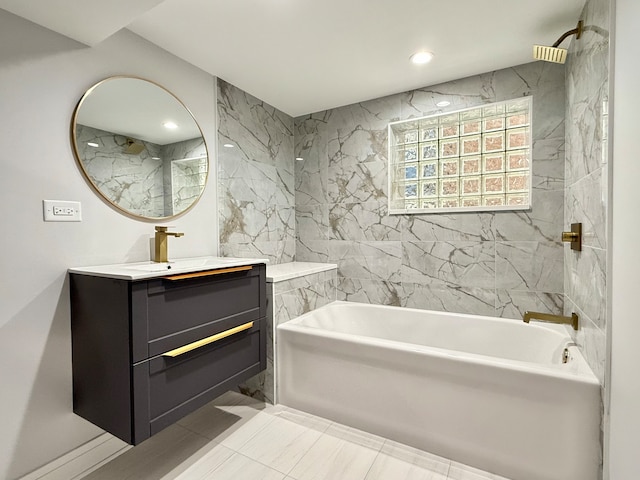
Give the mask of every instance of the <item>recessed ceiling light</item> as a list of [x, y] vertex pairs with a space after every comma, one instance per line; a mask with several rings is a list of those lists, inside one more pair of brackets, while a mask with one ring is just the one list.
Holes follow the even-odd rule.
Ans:
[[445, 107], [450, 105], [451, 103], [450, 101], [442, 100], [444, 101], [437, 102], [436, 105], [438, 107]]
[[302, 157], [296, 157], [295, 160], [299, 161], [303, 161], [305, 159]]
[[159, 157], [152, 157], [153, 160], [158, 160], [161, 158]]
[[228, 144], [224, 144], [223, 147], [228, 148], [232, 148], [235, 146], [232, 144], [226, 143]]
[[421, 51], [414, 53], [410, 58], [411, 62], [415, 64], [425, 64], [430, 62], [433, 58], [433, 53], [426, 51]]
[[99, 144], [92, 142], [88, 142], [87, 145], [91, 147], [98, 148], [99, 146]]
[[168, 129], [177, 129], [178, 127], [179, 126], [175, 123], [171, 121], [168, 121], [163, 123], [163, 126]]

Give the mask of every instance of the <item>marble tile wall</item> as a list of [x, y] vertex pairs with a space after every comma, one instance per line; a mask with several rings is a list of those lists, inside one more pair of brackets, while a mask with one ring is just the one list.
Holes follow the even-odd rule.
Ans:
[[[77, 124], [78, 148], [85, 170], [96, 186], [117, 204], [134, 214], [149, 217], [163, 217], [178, 214], [190, 206], [200, 195], [204, 188], [208, 167], [206, 146], [202, 137], [164, 145], [159, 145], [148, 141], [136, 140], [144, 145], [145, 149], [137, 155], [124, 153], [128, 138], [121, 135]], [[174, 161], [190, 158], [201, 158], [187, 163]], [[89, 146], [89, 142], [99, 144], [98, 148]]]
[[[220, 254], [228, 256], [268, 258], [272, 263], [283, 263], [295, 260], [295, 197], [293, 140], [294, 136], [294, 123], [291, 117], [219, 78], [217, 82], [218, 138], [218, 177]], [[225, 144], [234, 145], [226, 149]]]
[[[519, 318], [525, 310], [563, 313], [563, 247], [559, 240], [563, 225], [565, 124], [564, 66], [536, 62], [300, 117], [295, 120], [295, 156], [305, 158], [295, 164], [295, 202], [297, 229], [296, 261], [338, 263], [338, 299], [343, 300]], [[533, 95], [533, 208], [529, 211], [449, 214], [387, 215], [387, 123], [471, 106]], [[443, 100], [451, 101], [450, 106], [440, 110], [435, 104]]]
[[604, 386], [605, 359], [606, 355], [607, 268], [606, 263], [607, 249], [608, 113], [610, 0], [588, 0], [581, 15], [585, 28], [581, 38], [572, 40], [566, 65], [566, 114], [568, 121], [566, 127], [566, 159], [565, 223], [582, 222], [584, 238], [582, 252], [571, 251], [567, 246], [564, 251], [565, 269], [565, 314], [574, 311], [580, 315], [582, 328], [573, 336], [585, 355], [592, 369]]
[[277, 402], [275, 381], [277, 364], [274, 357], [277, 343], [276, 327], [281, 324], [336, 300], [337, 272], [335, 268], [327, 271], [306, 275], [291, 279], [267, 284], [267, 366], [266, 370], [253, 377], [239, 387], [239, 391], [244, 394], [273, 404]]
[[192, 139], [161, 146], [160, 155], [164, 163], [163, 175], [165, 188], [164, 197], [165, 215], [174, 215], [183, 211], [192, 205], [202, 193], [206, 184], [209, 164], [206, 145], [202, 137]]
[[[124, 153], [127, 143], [127, 137], [82, 125], [77, 125], [76, 131], [79, 154], [83, 161], [84, 169], [98, 189], [114, 202], [135, 215], [154, 217], [164, 217], [163, 161], [152, 157], [160, 157], [160, 146], [150, 142], [136, 140], [145, 145], [145, 149], [140, 154], [134, 155]], [[87, 146], [89, 142], [99, 144], [97, 148]]]

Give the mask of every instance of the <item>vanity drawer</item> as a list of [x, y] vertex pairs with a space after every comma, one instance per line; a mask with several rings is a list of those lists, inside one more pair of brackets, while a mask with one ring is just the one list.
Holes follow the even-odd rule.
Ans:
[[[261, 281], [258, 267], [248, 270], [217, 275], [178, 280], [160, 279], [149, 280], [147, 284], [146, 310], [148, 329], [148, 338], [150, 342], [175, 334], [208, 325], [213, 328], [204, 334], [216, 333], [214, 323], [220, 319], [220, 331], [231, 327], [234, 322], [233, 317], [237, 317], [236, 324], [259, 318], [265, 314], [261, 310]], [[150, 351], [149, 355], [155, 354]]]
[[158, 356], [144, 363], [148, 365], [148, 389], [150, 429], [151, 435], [172, 423], [177, 419], [201, 406], [233, 386], [254, 375], [264, 368], [264, 351], [261, 347], [261, 337], [265, 332], [261, 322], [255, 322], [252, 328], [214, 343], [175, 357]]

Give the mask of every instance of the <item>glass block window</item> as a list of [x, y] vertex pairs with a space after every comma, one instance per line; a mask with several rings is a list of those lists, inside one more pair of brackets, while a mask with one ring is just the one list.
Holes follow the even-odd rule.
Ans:
[[531, 96], [519, 99], [484, 105], [463, 110], [397, 122], [389, 124], [389, 210], [391, 214], [461, 211], [513, 210], [528, 209], [531, 205]]

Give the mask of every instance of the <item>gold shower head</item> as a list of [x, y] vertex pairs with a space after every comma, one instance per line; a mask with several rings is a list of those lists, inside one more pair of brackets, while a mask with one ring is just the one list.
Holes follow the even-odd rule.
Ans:
[[567, 54], [567, 49], [561, 48], [544, 46], [538, 45], [533, 45], [533, 55], [534, 59], [539, 60], [556, 63], [564, 64], [566, 60]]
[[127, 145], [124, 150], [125, 155], [126, 154], [137, 155], [141, 153], [145, 148], [144, 144], [141, 143], [132, 139], [128, 138], [127, 141]]
[[575, 34], [577, 40], [581, 37], [583, 26], [582, 21], [579, 21], [576, 28], [565, 33], [551, 46], [534, 45], [533, 50], [533, 59], [556, 63], [564, 64], [567, 57], [567, 50], [563, 48], [558, 48], [561, 43], [569, 36]]

